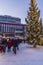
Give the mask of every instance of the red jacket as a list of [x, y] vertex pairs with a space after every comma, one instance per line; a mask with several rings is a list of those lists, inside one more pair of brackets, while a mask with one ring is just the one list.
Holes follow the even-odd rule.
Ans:
[[11, 47], [12, 45], [12, 40], [9, 40], [7, 45], [9, 46], [7, 47]]

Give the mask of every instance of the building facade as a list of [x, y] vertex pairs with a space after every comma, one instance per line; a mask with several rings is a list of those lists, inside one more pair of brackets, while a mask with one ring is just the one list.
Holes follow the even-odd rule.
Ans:
[[[0, 16], [0, 34], [4, 35], [2, 34], [4, 34], [8, 36], [9, 35], [16, 36], [23, 36], [24, 38], [26, 31], [26, 25], [25, 24], [21, 24], [21, 20], [22, 19], [13, 17], [6, 15], [2, 16]], [[14, 34], [15, 35], [13, 35], [13, 34]]]

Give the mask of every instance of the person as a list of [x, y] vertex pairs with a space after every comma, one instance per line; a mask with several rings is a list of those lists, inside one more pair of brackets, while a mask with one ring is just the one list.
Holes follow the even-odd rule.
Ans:
[[21, 42], [19, 38], [17, 38], [17, 50], [19, 50], [19, 45]]
[[17, 43], [17, 39], [12, 39], [13, 47], [13, 52], [16, 54]]
[[8, 48], [8, 52], [9, 52], [12, 46], [12, 41], [9, 37], [9, 39], [7, 43]]
[[0, 52], [2, 53], [4, 49], [4, 47], [1, 43], [0, 48]]
[[6, 51], [7, 41], [4, 37], [2, 40], [3, 50], [4, 54]]

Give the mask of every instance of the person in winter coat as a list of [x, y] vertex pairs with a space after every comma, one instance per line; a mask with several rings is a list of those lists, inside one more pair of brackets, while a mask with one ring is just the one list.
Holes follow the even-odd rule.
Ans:
[[17, 38], [17, 50], [19, 50], [19, 45], [21, 42], [19, 38]]
[[2, 45], [0, 45], [0, 52], [2, 53], [4, 50], [4, 46]]
[[16, 54], [17, 43], [17, 39], [12, 39], [13, 47], [13, 52]]
[[7, 41], [4, 37], [2, 40], [2, 44], [4, 48], [3, 49], [4, 54], [6, 51]]
[[8, 52], [9, 52], [12, 46], [12, 40], [10, 38], [9, 41], [7, 43], [8, 48]]

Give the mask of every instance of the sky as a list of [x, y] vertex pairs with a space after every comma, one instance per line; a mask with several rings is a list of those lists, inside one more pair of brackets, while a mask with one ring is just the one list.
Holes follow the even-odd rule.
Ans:
[[[9, 16], [17, 17], [21, 18], [21, 23], [25, 24], [26, 22], [25, 23], [25, 19], [27, 16], [27, 11], [29, 7], [30, 0], [0, 0], [0, 15], [11, 15]], [[40, 16], [43, 20], [43, 0], [36, 0], [37, 6], [39, 8], [40, 12]]]

